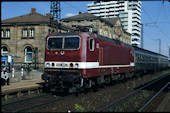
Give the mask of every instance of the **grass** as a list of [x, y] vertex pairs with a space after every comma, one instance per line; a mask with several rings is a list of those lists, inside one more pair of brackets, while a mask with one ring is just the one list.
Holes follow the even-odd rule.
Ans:
[[136, 83], [134, 81], [132, 84], [132, 85], [133, 90], [136, 86]]
[[140, 107], [141, 103], [147, 100], [148, 100], [148, 98], [153, 92], [154, 91], [141, 90], [143, 91], [139, 93], [131, 96], [131, 97], [121, 101], [114, 105], [108, 110], [111, 112], [120, 112], [129, 111], [127, 112], [132, 111], [132, 112], [134, 111]]
[[95, 106], [91, 106], [86, 109], [80, 105], [79, 104], [75, 104], [75, 112], [92, 112], [95, 108]]

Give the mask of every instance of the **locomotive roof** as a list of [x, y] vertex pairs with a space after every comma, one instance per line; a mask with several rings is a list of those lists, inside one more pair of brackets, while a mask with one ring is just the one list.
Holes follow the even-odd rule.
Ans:
[[122, 45], [120, 41], [116, 39], [111, 39], [98, 34], [96, 34], [97, 38], [105, 41], [111, 42], [117, 44]]
[[71, 32], [61, 33], [57, 33], [56, 32], [48, 34], [47, 38], [49, 36], [57, 36], [64, 35], [62, 36], [69, 35], [77, 35], [83, 32]]
[[[97, 38], [102, 40], [106, 41], [120, 45], [122, 45], [122, 43], [126, 46], [129, 47], [133, 47], [130, 45], [126, 44], [116, 39], [111, 39], [107, 37], [101, 36], [103, 35], [95, 34]], [[69, 35], [78, 35], [82, 33], [90, 33], [88, 32], [69, 32], [65, 33], [54, 33], [48, 34], [47, 38], [49, 36], [55, 36], [64, 35], [62, 36]]]

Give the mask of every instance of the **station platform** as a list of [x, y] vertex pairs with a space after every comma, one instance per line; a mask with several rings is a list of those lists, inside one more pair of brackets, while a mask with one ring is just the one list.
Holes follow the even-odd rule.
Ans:
[[28, 91], [33, 89], [37, 89], [43, 86], [40, 84], [44, 81], [41, 79], [41, 76], [43, 72], [35, 70], [32, 70], [31, 75], [32, 73], [33, 78], [29, 80], [22, 80], [22, 79], [18, 82], [12, 82], [8, 84], [10, 85], [7, 85], [1, 86], [1, 96], [4, 95], [6, 95], [6, 99], [4, 100], [6, 100], [8, 95], [11, 93], [15, 93], [24, 91]]

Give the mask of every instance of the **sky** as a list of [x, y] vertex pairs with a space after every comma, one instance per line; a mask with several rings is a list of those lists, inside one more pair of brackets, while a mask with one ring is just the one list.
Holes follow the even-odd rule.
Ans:
[[[170, 2], [164, 0], [164, 2], [160, 0], [156, 1], [142, 1], [141, 16], [141, 21], [143, 24], [144, 45], [144, 49], [145, 49], [158, 53], [159, 53], [159, 39], [161, 39], [161, 54], [168, 56], [169, 56], [170, 40]], [[28, 1], [3, 1], [5, 2], [1, 2], [1, 20], [7, 19], [23, 15], [28, 14], [31, 12], [31, 8], [36, 8], [36, 12], [42, 14], [42, 15], [46, 15], [46, 13], [50, 13], [50, 5], [51, 5], [50, 1], [38, 1], [34, 2]], [[61, 12], [61, 19], [76, 15], [80, 12], [84, 13], [87, 12], [87, 4], [91, 4], [93, 2], [91, 1], [62, 1], [60, 2]]]

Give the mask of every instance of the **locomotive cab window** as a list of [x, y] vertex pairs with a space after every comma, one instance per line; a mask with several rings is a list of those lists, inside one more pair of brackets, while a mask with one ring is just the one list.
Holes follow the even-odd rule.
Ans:
[[75, 50], [79, 48], [79, 38], [77, 37], [72, 37], [74, 38], [70, 37], [69, 38], [65, 38], [64, 45], [64, 49], [75, 49]]
[[48, 37], [47, 48], [50, 50], [78, 50], [80, 47], [80, 38], [78, 37], [50, 37], [49, 39]]
[[94, 39], [93, 38], [89, 38], [89, 49], [90, 51], [94, 51]]

